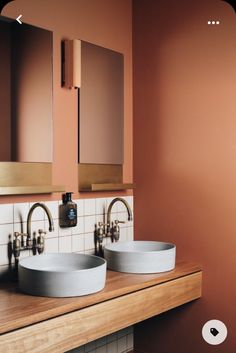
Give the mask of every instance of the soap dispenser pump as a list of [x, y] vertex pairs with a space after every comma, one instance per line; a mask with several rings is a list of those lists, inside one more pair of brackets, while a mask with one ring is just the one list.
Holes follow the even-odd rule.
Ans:
[[72, 201], [72, 192], [68, 192], [62, 195], [62, 202], [63, 202], [59, 207], [59, 223], [60, 227], [64, 228], [69, 227], [73, 227], [77, 225], [77, 204]]

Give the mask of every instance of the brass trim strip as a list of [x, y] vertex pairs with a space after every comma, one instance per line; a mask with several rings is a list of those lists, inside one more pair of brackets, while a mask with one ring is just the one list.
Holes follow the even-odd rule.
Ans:
[[52, 163], [30, 162], [0, 162], [0, 195], [40, 194], [45, 193], [61, 192], [65, 191], [65, 187], [63, 186], [52, 185]]
[[50, 185], [47, 185], [43, 186], [14, 186], [4, 187], [0, 187], [0, 195], [17, 195], [36, 194], [45, 194], [57, 192], [63, 192], [65, 191], [65, 187], [64, 186]]
[[118, 190], [122, 190], [133, 189], [135, 186], [135, 184], [131, 183], [100, 183], [96, 184], [91, 184], [91, 185], [90, 189], [83, 191], [101, 191]]
[[79, 191], [90, 191], [92, 190], [91, 186], [94, 184], [123, 184], [123, 165], [97, 164], [88, 164], [80, 163], [78, 166]]
[[123, 166], [119, 164], [90, 164], [80, 163], [78, 166], [79, 191], [83, 192], [100, 191], [104, 191], [123, 190], [132, 189], [136, 186], [132, 183], [123, 183]]
[[19, 162], [0, 162], [0, 187], [19, 186], [34, 186], [51, 185], [52, 175], [52, 163], [43, 163], [23, 162], [25, 163]]

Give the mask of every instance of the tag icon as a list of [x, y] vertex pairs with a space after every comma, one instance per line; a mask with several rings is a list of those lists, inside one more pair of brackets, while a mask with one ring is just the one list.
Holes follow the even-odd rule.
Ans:
[[202, 336], [205, 341], [206, 342], [211, 345], [218, 345], [224, 342], [227, 336], [227, 328], [225, 324], [222, 321], [218, 320], [208, 320], [204, 325], [202, 329]]
[[217, 336], [219, 333], [219, 331], [215, 328], [211, 328], [210, 331], [213, 336]]

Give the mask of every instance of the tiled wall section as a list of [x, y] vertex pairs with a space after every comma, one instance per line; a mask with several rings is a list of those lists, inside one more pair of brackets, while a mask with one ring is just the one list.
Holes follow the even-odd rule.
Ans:
[[[104, 221], [104, 215], [110, 202], [114, 197], [110, 198], [85, 199], [73, 200], [77, 203], [78, 211], [78, 221], [76, 227], [68, 228], [63, 229], [59, 227], [58, 212], [60, 202], [54, 201], [44, 202], [50, 210], [54, 221], [54, 232], [47, 232], [45, 240], [45, 253], [50, 252], [79, 252], [83, 253], [94, 254], [94, 227], [96, 222]], [[17, 231], [26, 232], [26, 223], [28, 211], [32, 205], [31, 203], [17, 203], [15, 204], [8, 204], [0, 205], [0, 272], [8, 263], [8, 246], [9, 238]], [[133, 347], [133, 335], [132, 326], [118, 332], [87, 344], [71, 351], [74, 353], [121, 353], [130, 351]], [[111, 220], [117, 219], [121, 221], [125, 221], [125, 224], [120, 224], [120, 241], [125, 240], [133, 240], [133, 221], [127, 221], [127, 212], [123, 203], [118, 202], [113, 205], [112, 211]], [[32, 232], [38, 232], [38, 228], [48, 231], [48, 221], [45, 212], [40, 208], [36, 208], [33, 213], [32, 218]], [[133, 212], [133, 196], [127, 196], [123, 197], [129, 204]], [[32, 255], [30, 251], [23, 251], [21, 257]], [[105, 239], [104, 242], [110, 242], [110, 239]]]
[[[73, 200], [77, 203], [78, 211], [78, 222], [76, 227], [64, 228], [59, 228], [58, 211], [58, 207], [61, 202], [55, 201], [44, 202], [50, 210], [54, 221], [54, 231], [52, 232], [47, 232], [45, 240], [45, 253], [50, 252], [69, 252], [94, 253], [94, 229], [95, 223], [104, 220], [104, 214], [109, 204], [113, 198], [99, 198], [95, 199], [85, 199]], [[32, 205], [31, 203], [18, 203], [14, 204], [8, 204], [0, 205], [0, 266], [8, 265], [7, 248], [7, 244], [11, 236], [17, 231], [26, 232], [26, 223], [28, 211]], [[118, 219], [126, 224], [120, 224], [120, 240], [133, 240], [133, 221], [127, 221], [127, 212], [122, 202], [116, 202], [112, 209], [112, 220]], [[48, 221], [45, 213], [42, 208], [36, 208], [33, 213], [32, 218], [32, 232], [38, 232], [38, 228], [48, 231]], [[133, 196], [123, 197], [129, 204], [133, 210]], [[30, 251], [23, 251], [21, 257], [30, 255]], [[110, 242], [109, 237], [103, 241]]]
[[80, 347], [67, 352], [68, 353], [123, 353], [130, 352], [133, 348], [133, 328], [132, 326], [125, 329], [119, 331], [108, 336], [104, 337]]

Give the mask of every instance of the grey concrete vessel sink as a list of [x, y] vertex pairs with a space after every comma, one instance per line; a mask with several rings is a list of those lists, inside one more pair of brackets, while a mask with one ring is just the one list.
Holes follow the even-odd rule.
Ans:
[[120, 272], [135, 273], [155, 273], [169, 271], [175, 268], [175, 263], [176, 247], [174, 244], [162, 242], [152, 241], [125, 241], [105, 245], [104, 250], [104, 256], [107, 261], [107, 265], [109, 269]]
[[67, 297], [87, 295], [101, 290], [105, 287], [106, 273], [106, 261], [103, 259], [92, 255], [69, 253], [52, 253], [28, 257], [20, 260], [19, 263], [18, 273], [19, 277], [19, 288], [24, 292], [32, 295], [52, 297]]

